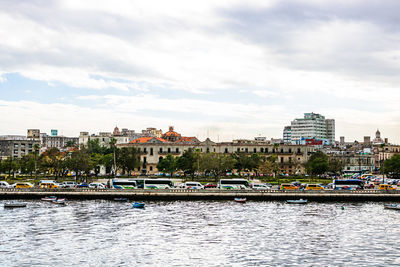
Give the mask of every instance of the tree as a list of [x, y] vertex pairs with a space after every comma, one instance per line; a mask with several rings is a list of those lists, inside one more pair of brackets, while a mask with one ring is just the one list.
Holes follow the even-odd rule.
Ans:
[[114, 165], [114, 160], [113, 153], [108, 153], [110, 154], [103, 155], [101, 161], [101, 165], [103, 165], [106, 169], [106, 173], [110, 173], [112, 169], [113, 163]]
[[13, 157], [9, 157], [6, 159], [1, 161], [1, 170], [6, 173], [8, 173], [9, 177], [11, 176], [11, 172], [12, 173], [14, 177], [15, 170], [16, 172], [19, 168], [18, 161], [13, 159]]
[[116, 146], [117, 140], [115, 138], [111, 138], [109, 144], [113, 151], [113, 160], [114, 164], [113, 169], [113, 174], [115, 177], [117, 165], [116, 160]]
[[182, 170], [185, 174], [187, 174], [191, 175], [192, 179], [194, 178], [194, 174], [196, 169], [197, 157], [194, 152], [191, 148], [187, 150], [178, 158], [177, 163], [177, 165], [178, 169]]
[[313, 153], [310, 158], [307, 162], [305, 166], [308, 173], [312, 175], [319, 175], [323, 174], [327, 172], [329, 168], [328, 158], [326, 154], [325, 154], [321, 151], [316, 151], [318, 152]]
[[233, 169], [235, 165], [235, 161], [231, 156], [214, 153], [208, 153], [204, 154], [201, 154], [199, 158], [199, 164], [200, 170], [204, 171], [206, 173], [212, 173], [217, 181], [218, 177], [222, 174]]
[[32, 178], [32, 175], [35, 170], [35, 161], [34, 154], [29, 154], [24, 156], [19, 160], [19, 164], [21, 172], [24, 173], [28, 174], [29, 173]]
[[383, 168], [385, 173], [389, 174], [394, 178], [400, 178], [400, 154], [396, 155], [395, 155], [389, 159], [387, 159], [384, 163]]
[[37, 172], [38, 162], [38, 158], [40, 150], [40, 145], [38, 144], [34, 144], [33, 147], [34, 160], [35, 164], [34, 168], [35, 176], [35, 180], [37, 180]]
[[65, 147], [76, 147], [77, 145], [74, 141], [70, 140], [71, 141], [67, 141]]
[[277, 155], [271, 155], [270, 157], [262, 158], [258, 168], [258, 172], [269, 175], [270, 174], [274, 174], [274, 176], [278, 178], [278, 185], [279, 183], [279, 177], [278, 172], [280, 171], [280, 167], [278, 162], [277, 161]]
[[245, 153], [239, 152], [235, 152], [232, 156], [235, 160], [235, 169], [240, 172], [239, 173], [243, 170], [244, 171], [250, 171], [257, 170], [260, 163], [260, 159], [261, 159], [260, 155], [256, 153], [254, 153], [249, 156]]
[[328, 162], [329, 162], [329, 172], [330, 172], [336, 175], [341, 173], [344, 167], [344, 166], [343, 162], [339, 159], [338, 159], [331, 157]]
[[60, 152], [57, 148], [51, 148], [42, 154], [42, 166], [50, 173], [52, 173], [56, 175], [56, 179], [63, 173], [64, 165], [64, 154]]
[[140, 166], [140, 154], [136, 147], [124, 147], [119, 150], [117, 161], [118, 165], [122, 168], [123, 172], [123, 173], [128, 172], [129, 175], [135, 168], [139, 168]]
[[168, 154], [165, 158], [161, 159], [157, 165], [157, 169], [165, 174], [165, 173], [169, 173], [171, 178], [176, 170], [177, 170], [178, 166], [178, 159], [174, 157], [170, 154]]
[[74, 171], [76, 174], [76, 178], [77, 178], [83, 173], [88, 173], [93, 167], [90, 157], [90, 155], [86, 149], [82, 149], [77, 151], [72, 152], [70, 156], [66, 161], [66, 166], [67, 166], [69, 170]]

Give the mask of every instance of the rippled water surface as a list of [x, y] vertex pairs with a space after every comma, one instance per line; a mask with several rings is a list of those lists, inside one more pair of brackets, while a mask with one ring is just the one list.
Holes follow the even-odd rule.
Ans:
[[130, 203], [120, 203], [102, 200], [82, 201], [70, 201], [69, 206], [64, 207], [38, 201], [26, 201], [28, 207], [17, 209], [3, 209], [4, 199], [0, 203], [0, 266], [44, 266], [48, 265], [73, 266], [136, 266], [140, 265], [173, 266], [184, 266], [303, 265], [333, 266], [400, 265], [400, 212], [383, 209], [383, 203], [310, 203], [306, 205], [289, 205], [282, 202], [249, 202], [242, 204], [231, 201], [161, 202], [146, 202], [146, 209], [132, 209]]

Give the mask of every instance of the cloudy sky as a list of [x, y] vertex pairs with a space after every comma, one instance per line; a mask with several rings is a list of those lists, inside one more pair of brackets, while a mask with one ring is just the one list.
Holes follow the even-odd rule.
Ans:
[[26, 128], [38, 128], [45, 132], [55, 129], [66, 136], [77, 136], [80, 131], [112, 131], [115, 125], [139, 131], [147, 127], [166, 129], [173, 124], [176, 130], [187, 136], [196, 136], [202, 140], [208, 136], [217, 141], [264, 136], [268, 138], [282, 136], [283, 127], [306, 112], [316, 112], [336, 120], [336, 136], [346, 136], [346, 140], [361, 140], [364, 135], [374, 135], [377, 128], [394, 143], [400, 143], [400, 15], [400, 0], [350, 0], [322, 1], [318, 0], [278, 1], [199, 1], [67, 0], [63, 1], [41, 0], [0, 0], [0, 134], [26, 134]]

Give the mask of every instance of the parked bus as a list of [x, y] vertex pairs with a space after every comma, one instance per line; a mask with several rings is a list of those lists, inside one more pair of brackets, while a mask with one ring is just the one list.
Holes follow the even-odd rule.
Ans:
[[133, 179], [113, 179], [112, 182], [112, 188], [121, 189], [134, 189], [138, 188], [137, 186], [137, 182]]
[[144, 189], [169, 189], [174, 188], [174, 184], [172, 180], [170, 179], [144, 179]]
[[221, 189], [229, 189], [233, 190], [246, 189], [250, 189], [249, 183], [248, 180], [244, 179], [221, 179], [218, 184], [218, 188]]
[[333, 182], [333, 189], [338, 190], [344, 189], [351, 190], [364, 189], [364, 181], [356, 179], [339, 180], [335, 179]]

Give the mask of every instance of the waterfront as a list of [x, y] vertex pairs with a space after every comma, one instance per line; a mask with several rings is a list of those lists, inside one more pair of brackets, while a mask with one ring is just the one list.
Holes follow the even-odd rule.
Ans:
[[70, 206], [62, 207], [34, 200], [25, 201], [29, 207], [20, 209], [3, 209], [3, 204], [9, 201], [1, 200], [0, 205], [0, 222], [3, 228], [0, 234], [0, 249], [2, 266], [60, 265], [65, 266], [80, 265], [84, 266], [147, 265], [185, 266], [258, 265], [344, 265], [348, 266], [373, 265], [399, 265], [400, 261], [397, 256], [400, 251], [397, 245], [400, 235], [400, 212], [383, 209], [383, 203], [310, 203], [304, 206], [288, 205], [281, 201], [236, 203], [232, 201], [196, 201], [146, 202], [146, 210], [132, 209], [130, 203], [118, 203], [104, 200], [70, 201]]

